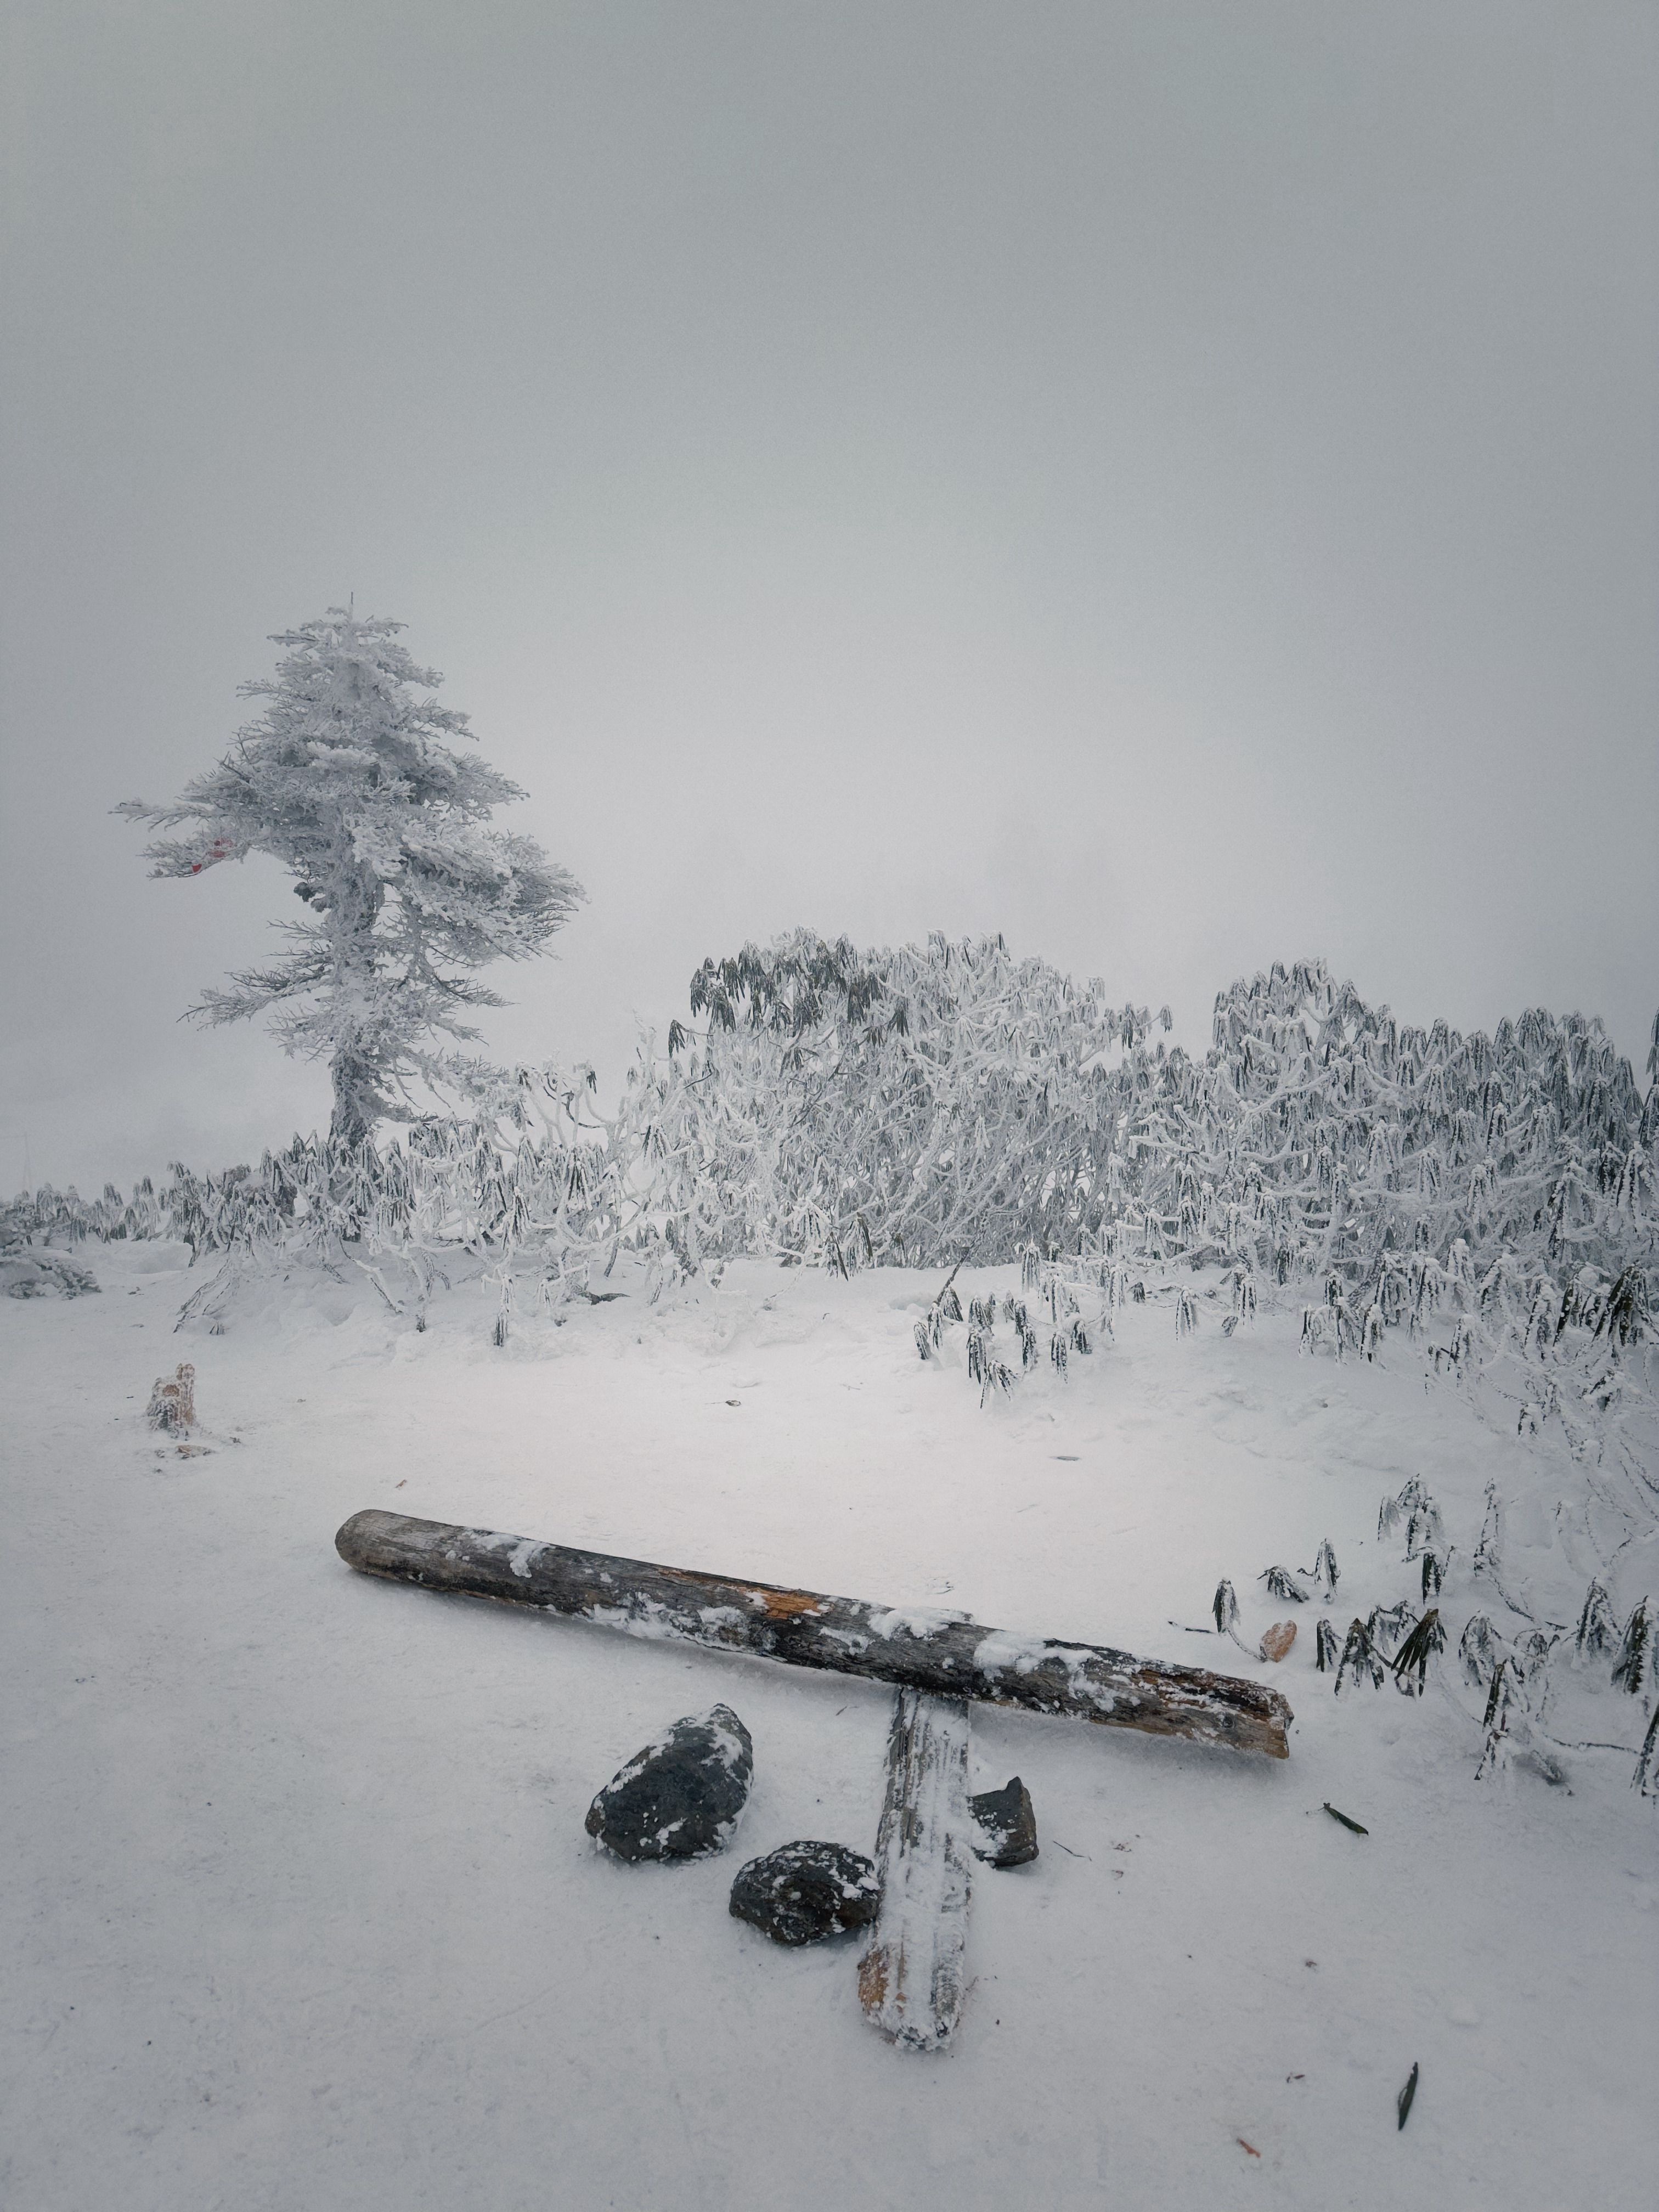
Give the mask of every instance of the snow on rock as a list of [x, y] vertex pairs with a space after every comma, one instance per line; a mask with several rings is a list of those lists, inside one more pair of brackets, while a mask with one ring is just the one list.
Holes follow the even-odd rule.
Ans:
[[0, 1257], [0, 1294], [16, 1299], [56, 1297], [71, 1298], [98, 1291], [100, 1286], [91, 1270], [52, 1249], [13, 1249]]
[[1006, 1869], [1027, 1863], [1039, 1856], [1039, 1849], [1034, 1808], [1030, 1795], [1018, 1775], [1001, 1790], [975, 1794], [969, 1801], [976, 1832], [971, 1840], [975, 1856], [994, 1867]]
[[874, 1918], [882, 1894], [876, 1869], [872, 1860], [839, 1844], [805, 1839], [782, 1846], [744, 1865], [733, 1882], [728, 1911], [785, 1946], [800, 1946], [868, 1924]]
[[605, 1850], [627, 1861], [692, 1858], [723, 1850], [729, 1842], [746, 1802], [753, 1770], [753, 1747], [748, 1729], [730, 1706], [716, 1703], [705, 1712], [679, 1718], [634, 1756], [596, 1796], [586, 1816], [586, 1829]]

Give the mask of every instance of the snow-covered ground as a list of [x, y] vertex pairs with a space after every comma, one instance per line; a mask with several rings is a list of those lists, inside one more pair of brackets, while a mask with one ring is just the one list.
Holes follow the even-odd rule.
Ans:
[[[1505, 1587], [1565, 1618], [1590, 1571], [1550, 1507], [1567, 1481], [1542, 1443], [1504, 1436], [1395, 1340], [1377, 1366], [1299, 1357], [1295, 1316], [1178, 1339], [1167, 1305], [1127, 1309], [1112, 1341], [982, 1412], [960, 1360], [922, 1366], [912, 1334], [939, 1277], [732, 1268], [720, 1288], [661, 1309], [633, 1297], [490, 1343], [489, 1299], [459, 1288], [419, 1335], [374, 1297], [307, 1278], [242, 1301], [223, 1336], [171, 1333], [188, 1278], [174, 1247], [94, 1250], [100, 1297], [0, 1303], [6, 1390], [6, 2205], [10, 2212], [520, 2212], [520, 2208], [871, 2207], [1647, 2207], [1659, 2148], [1659, 1818], [1631, 1790], [1629, 1756], [1568, 1753], [1558, 1787], [1524, 1768], [1477, 1784], [1478, 1699], [1457, 1681], [1455, 1637], [1478, 1599], [1467, 1576], [1492, 1479], [1509, 1506]], [[1043, 1843], [1034, 1866], [975, 1875], [964, 2026], [943, 2058], [889, 2048], [859, 2010], [855, 1938], [791, 1954], [727, 1915], [729, 1883], [742, 1861], [799, 1836], [873, 1845], [890, 1699], [879, 1686], [793, 1673], [353, 1576], [333, 1553], [336, 1526], [370, 1505], [896, 1603], [956, 1606], [986, 1621], [1270, 1676], [1297, 1709], [1290, 1760], [1275, 1763], [1003, 1711], [975, 1712], [976, 1788], [1025, 1778]], [[1452, 1641], [1426, 1698], [1332, 1689], [1314, 1670], [1314, 1603], [1280, 1668], [1170, 1625], [1203, 1622], [1219, 1575], [1237, 1584], [1248, 1639], [1294, 1609], [1261, 1596], [1262, 1568], [1306, 1565], [1328, 1535], [1343, 1569], [1334, 1622], [1414, 1590], [1398, 1540], [1376, 1540], [1377, 1503], [1417, 1474], [1437, 1498], [1458, 1553], [1444, 1600]], [[753, 1732], [756, 1787], [732, 1852], [677, 1869], [611, 1863], [582, 1832], [592, 1792], [663, 1723], [723, 1698]], [[209, 1455], [181, 1460], [143, 1425], [151, 1381], [191, 1358]], [[1576, 1732], [1635, 1744], [1641, 1708], [1603, 1687]], [[1651, 1542], [1620, 1559], [1620, 1614], [1659, 1575]], [[1395, 2100], [1414, 2061], [1421, 2083], [1403, 2133]], [[1328, 1799], [1370, 1828], [1361, 1838], [1326, 1817]]]

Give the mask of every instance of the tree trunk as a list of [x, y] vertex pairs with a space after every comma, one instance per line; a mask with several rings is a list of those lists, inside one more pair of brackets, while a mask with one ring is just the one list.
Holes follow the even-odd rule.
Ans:
[[901, 1688], [896, 1700], [887, 1757], [887, 1789], [875, 1855], [884, 1889], [876, 1928], [859, 1972], [860, 1998], [872, 2023], [896, 2044], [922, 2051], [939, 2050], [954, 2032], [962, 2006], [971, 1860], [971, 1814], [967, 1779], [970, 1727], [967, 1704]]
[[368, 1510], [349, 1518], [335, 1539], [342, 1558], [359, 1571], [443, 1590], [517, 1602], [597, 1622], [646, 1638], [668, 1638], [885, 1681], [936, 1695], [1011, 1705], [1285, 1758], [1291, 1709], [1279, 1693], [1254, 1681], [1103, 1648], [991, 1629], [929, 1607], [901, 1609], [562, 1547], [529, 1539]]
[[377, 1097], [374, 1070], [367, 1059], [343, 1048], [336, 1053], [330, 1065], [333, 1101], [329, 1138], [333, 1146], [356, 1148], [372, 1134], [374, 1115], [371, 1109]]

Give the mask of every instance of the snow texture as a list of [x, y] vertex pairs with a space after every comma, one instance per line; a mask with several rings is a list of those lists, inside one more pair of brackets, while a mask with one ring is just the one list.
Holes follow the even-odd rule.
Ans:
[[[1224, 1276], [1193, 1275], [1200, 1324], [1181, 1338], [1156, 1297], [1116, 1310], [1115, 1335], [1062, 1378], [1045, 1364], [981, 1411], [958, 1331], [924, 1364], [912, 1339], [939, 1276], [730, 1267], [720, 1286], [529, 1317], [497, 1348], [476, 1279], [400, 1315], [356, 1271], [258, 1275], [227, 1334], [173, 1322], [195, 1278], [128, 1238], [99, 1252], [100, 1297], [5, 1301], [6, 1654], [4, 2202], [16, 2211], [542, 2212], [544, 2207], [861, 2207], [1329, 2206], [1646, 2207], [1659, 2139], [1653, 2084], [1659, 1822], [1631, 1782], [1656, 1696], [1609, 1681], [1638, 1601], [1659, 1589], [1650, 1533], [1600, 1559], [1559, 1424], [1516, 1434], [1395, 1330], [1373, 1360], [1304, 1354], [1294, 1310], [1224, 1336]], [[1042, 1857], [975, 1888], [963, 2021], [945, 2057], [895, 2051], [865, 2023], [848, 1946], [784, 1949], [730, 1917], [731, 1860], [638, 1869], [596, 1855], [581, 1825], [595, 1785], [670, 1715], [731, 1700], [757, 1747], [744, 1841], [759, 1853], [808, 1833], [871, 1851], [881, 1809], [890, 1692], [352, 1575], [331, 1549], [339, 1522], [368, 1504], [919, 1607], [944, 1586], [979, 1620], [1252, 1674], [1286, 1691], [1297, 1715], [1288, 1762], [976, 1707], [974, 1788], [1022, 1774], [1043, 1814]], [[1335, 1631], [1423, 1600], [1402, 1522], [1377, 1539], [1378, 1505], [1417, 1481], [1444, 1527], [1447, 1644], [1414, 1698], [1319, 1674], [1311, 1633], [1272, 1668], [1200, 1629], [1218, 1577], [1231, 1579], [1251, 1644], [1275, 1614], [1258, 1574], [1330, 1540], [1342, 1567]], [[1512, 1682], [1557, 1621], [1553, 1702], [1479, 1780], [1492, 1680]], [[190, 1358], [213, 1456], [185, 1460], [143, 1421], [151, 1381]], [[963, 1299], [1031, 1296], [1008, 1267], [963, 1273]], [[1421, 2077], [1403, 2133], [1395, 2102], [1414, 2063]]]

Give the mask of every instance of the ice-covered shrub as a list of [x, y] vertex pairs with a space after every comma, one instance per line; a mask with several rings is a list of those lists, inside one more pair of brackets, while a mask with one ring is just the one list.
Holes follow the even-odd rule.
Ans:
[[[699, 969], [662, 1054], [647, 1034], [614, 1114], [599, 1112], [592, 1073], [445, 1062], [458, 1111], [413, 1123], [398, 1143], [301, 1141], [249, 1167], [83, 1200], [44, 1189], [22, 1205], [29, 1242], [167, 1234], [235, 1261], [300, 1243], [366, 1270], [391, 1302], [423, 1307], [451, 1253], [480, 1256], [499, 1285], [498, 1340], [518, 1310], [589, 1296], [624, 1253], [659, 1286], [746, 1254], [830, 1267], [1018, 1263], [1018, 1363], [994, 1354], [995, 1316], [978, 1320], [974, 1378], [988, 1399], [1045, 1363], [1061, 1374], [1156, 1274], [1218, 1266], [1231, 1296], [1228, 1332], [1254, 1317], [1262, 1290], [1318, 1285], [1304, 1309], [1304, 1346], [1315, 1356], [1385, 1358], [1397, 1330], [1447, 1376], [1492, 1386], [1522, 1435], [1558, 1427], [1576, 1455], [1610, 1462], [1650, 1516], [1659, 1414], [1648, 1369], [1659, 1249], [1655, 1193], [1659, 1111], [1596, 1021], [1533, 1012], [1486, 1036], [1401, 1025], [1314, 961], [1275, 967], [1221, 994], [1201, 1057], [1168, 1045], [1148, 1014], [989, 939], [869, 951], [800, 932]], [[1431, 1518], [1413, 1516], [1407, 1553], [1424, 1559], [1422, 1597], [1436, 1594], [1448, 1549]], [[1186, 1335], [1202, 1308], [1178, 1281], [1174, 1320]], [[1042, 1362], [1033, 1310], [1049, 1304], [1048, 1362]]]

